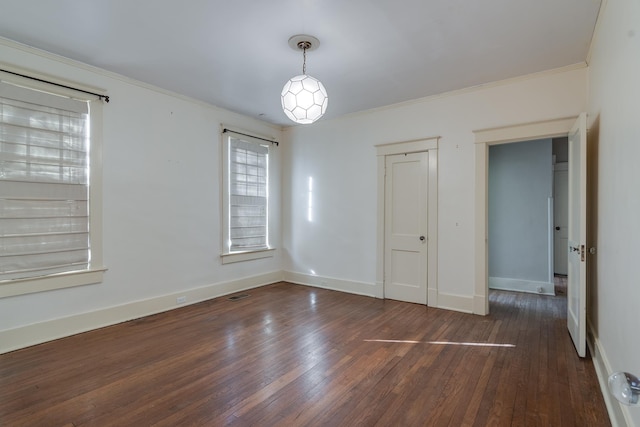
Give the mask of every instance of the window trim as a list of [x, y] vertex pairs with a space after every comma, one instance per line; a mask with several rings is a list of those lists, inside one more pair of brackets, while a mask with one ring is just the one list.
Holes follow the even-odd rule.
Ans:
[[228, 264], [238, 262], [267, 258], [273, 257], [275, 254], [275, 248], [270, 247], [270, 248], [251, 251], [241, 252], [225, 253], [221, 254], [222, 264]]
[[[88, 269], [84, 270], [59, 273], [36, 277], [0, 281], [0, 298], [99, 283], [103, 281], [103, 276], [106, 269], [103, 264], [102, 196], [102, 131], [103, 101], [96, 96], [44, 83], [34, 81], [7, 73], [0, 72], [0, 80], [34, 90], [38, 90], [83, 101], [89, 102], [90, 125], [90, 156], [89, 167], [90, 173], [89, 180], [89, 232], [91, 248], [91, 257]], [[51, 81], [61, 80], [27, 70], [19, 70], [26, 74], [36, 75]], [[91, 88], [93, 92], [102, 93], [101, 89]], [[3, 64], [4, 68], [18, 69], [15, 67], [7, 67]]]
[[[245, 141], [261, 145], [265, 145], [269, 139], [256, 135], [254, 137], [243, 131], [236, 132], [221, 125], [221, 170], [222, 177], [221, 198], [221, 251], [220, 258], [222, 264], [227, 264], [273, 257], [275, 254], [275, 248], [271, 245], [272, 221], [272, 215], [270, 214], [271, 180], [269, 179], [267, 185], [267, 247], [253, 250], [230, 252], [229, 237], [230, 214], [229, 209], [230, 198], [229, 195], [229, 156], [230, 138], [236, 138]], [[271, 158], [269, 157], [269, 161], [267, 165], [267, 175], [271, 176]], [[273, 148], [269, 145], [269, 156]]]

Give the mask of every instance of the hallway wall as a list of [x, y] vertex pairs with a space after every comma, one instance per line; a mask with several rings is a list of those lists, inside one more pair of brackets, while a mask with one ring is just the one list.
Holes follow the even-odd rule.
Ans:
[[[597, 254], [591, 257], [589, 300], [588, 312], [596, 350], [602, 362], [601, 368], [605, 377], [616, 371], [627, 371], [640, 376], [640, 342], [637, 338], [638, 306], [640, 299], [640, 281], [637, 269], [639, 255], [640, 224], [638, 220], [640, 209], [640, 169], [637, 164], [640, 157], [640, 129], [638, 118], [638, 102], [640, 96], [640, 4], [637, 0], [608, 0], [603, 3], [590, 58], [589, 81], [589, 139], [591, 161], [589, 173], [595, 190], [591, 194], [590, 211], [595, 214], [597, 223], [591, 227], [589, 246], [597, 247]], [[621, 423], [640, 426], [640, 409], [623, 406], [614, 400], [611, 404]]]
[[552, 225], [550, 221], [550, 199], [553, 195], [552, 139], [539, 140], [489, 146], [488, 228], [489, 238], [488, 242], [489, 288], [549, 294], [554, 295], [552, 267], [550, 232]]

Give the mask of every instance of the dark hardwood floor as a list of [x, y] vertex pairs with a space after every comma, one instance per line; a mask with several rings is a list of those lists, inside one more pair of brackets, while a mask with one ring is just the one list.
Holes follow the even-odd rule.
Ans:
[[223, 426], [293, 426], [312, 425], [341, 426], [610, 426], [591, 359], [578, 359], [566, 329], [566, 298], [495, 291], [491, 293], [491, 316], [481, 317], [388, 300], [376, 299], [285, 283], [279, 283], [246, 292], [251, 296], [236, 301], [220, 298], [145, 318], [0, 355], [0, 426]]

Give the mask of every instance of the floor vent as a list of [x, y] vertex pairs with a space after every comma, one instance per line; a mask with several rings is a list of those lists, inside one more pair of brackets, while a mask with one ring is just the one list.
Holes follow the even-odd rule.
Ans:
[[232, 301], [236, 301], [250, 296], [249, 294], [238, 294], [240, 295], [235, 295], [228, 298], [228, 300]]

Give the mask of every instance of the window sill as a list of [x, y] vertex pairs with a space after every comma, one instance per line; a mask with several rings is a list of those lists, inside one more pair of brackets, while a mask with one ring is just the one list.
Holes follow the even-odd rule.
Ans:
[[275, 248], [270, 248], [266, 249], [247, 252], [239, 252], [223, 254], [221, 256], [222, 264], [228, 264], [238, 262], [260, 259], [264, 258], [273, 257], [275, 253]]
[[96, 269], [73, 272], [62, 273], [32, 278], [0, 281], [0, 298], [46, 291], [65, 288], [98, 283], [102, 282], [104, 273], [106, 268]]

